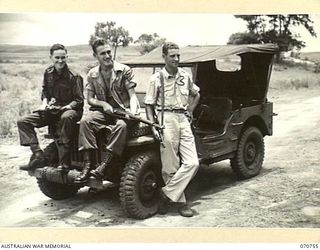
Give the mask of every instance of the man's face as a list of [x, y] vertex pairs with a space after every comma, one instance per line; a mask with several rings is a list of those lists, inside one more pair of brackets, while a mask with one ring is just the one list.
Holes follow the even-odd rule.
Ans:
[[61, 49], [57, 50], [54, 50], [52, 55], [50, 57], [56, 70], [61, 71], [64, 67], [66, 65], [67, 59], [67, 54], [65, 50]]
[[180, 58], [180, 53], [179, 49], [169, 49], [167, 55], [163, 54], [163, 57], [167, 66], [174, 68], [177, 68], [179, 64]]
[[94, 53], [94, 55], [97, 59], [98, 60], [100, 65], [102, 66], [109, 67], [113, 65], [112, 54], [111, 55], [111, 50], [110, 46], [106, 45], [101, 45], [96, 48], [96, 53]]

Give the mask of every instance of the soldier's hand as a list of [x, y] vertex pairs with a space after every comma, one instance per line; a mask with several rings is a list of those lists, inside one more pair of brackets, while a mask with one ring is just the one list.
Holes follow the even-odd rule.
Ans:
[[190, 124], [191, 122], [192, 124], [193, 118], [193, 114], [191, 112], [187, 111], [186, 110], [185, 114]]
[[103, 102], [103, 111], [107, 113], [113, 113], [113, 107], [109, 104], [105, 102], [104, 104]]
[[47, 109], [48, 105], [47, 104], [43, 104], [36, 110], [41, 111], [45, 111], [43, 110]]
[[158, 130], [154, 127], [152, 127], [152, 132], [155, 140], [160, 141], [161, 139], [161, 137]]

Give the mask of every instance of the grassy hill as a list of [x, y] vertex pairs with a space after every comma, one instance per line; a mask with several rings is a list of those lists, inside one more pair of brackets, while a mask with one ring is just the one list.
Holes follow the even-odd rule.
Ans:
[[304, 60], [307, 60], [315, 62], [320, 62], [320, 52], [305, 52], [300, 54], [300, 58]]
[[[0, 44], [0, 53], [1, 59], [7, 58], [10, 56], [10, 58], [15, 58], [20, 56], [18, 55], [23, 55], [27, 54], [31, 55], [29, 57], [33, 55], [36, 58], [43, 55], [48, 55], [51, 46], [42, 46], [20, 45], [14, 45]], [[86, 44], [81, 45], [66, 46], [68, 53], [70, 57], [75, 56], [81, 54], [82, 56], [86, 55], [92, 57], [92, 50], [90, 46]], [[131, 57], [140, 56], [137, 46], [130, 46], [126, 47], [119, 47], [117, 50], [117, 56], [122, 57]]]

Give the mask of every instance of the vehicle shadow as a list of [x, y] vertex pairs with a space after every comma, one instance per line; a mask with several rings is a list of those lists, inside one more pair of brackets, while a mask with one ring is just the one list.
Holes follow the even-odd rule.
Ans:
[[186, 190], [186, 195], [192, 206], [197, 206], [201, 200], [209, 200], [208, 196], [222, 191], [231, 187], [237, 186], [241, 183], [249, 182], [253, 180], [254, 178], [258, 178], [268, 174], [273, 170], [263, 168], [258, 176], [248, 179], [239, 179], [233, 171], [228, 160], [222, 162], [216, 163], [212, 165], [201, 165], [198, 172], [194, 178], [190, 183]]

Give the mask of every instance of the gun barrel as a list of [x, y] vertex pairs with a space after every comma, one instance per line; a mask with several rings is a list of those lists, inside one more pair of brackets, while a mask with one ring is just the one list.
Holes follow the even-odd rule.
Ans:
[[107, 113], [105, 114], [111, 115], [124, 119], [130, 119], [142, 122], [143, 123], [153, 126], [158, 129], [162, 130], [164, 128], [158, 124], [151, 121], [147, 119], [143, 118], [139, 116], [134, 115], [129, 112], [123, 111], [125, 110], [114, 109], [113, 113]]

